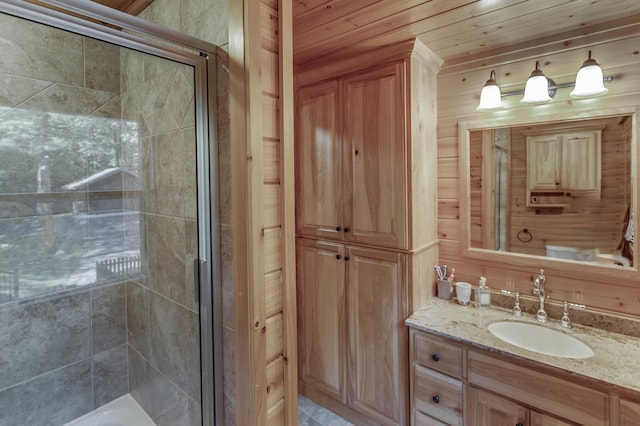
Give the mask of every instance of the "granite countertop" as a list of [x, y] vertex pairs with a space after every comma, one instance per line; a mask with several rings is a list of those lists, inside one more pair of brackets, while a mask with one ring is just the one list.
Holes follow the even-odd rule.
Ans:
[[499, 321], [514, 321], [538, 324], [534, 316], [524, 313], [522, 317], [514, 317], [510, 311], [496, 307], [489, 309], [478, 309], [470, 305], [465, 307], [454, 302], [434, 298], [407, 319], [406, 324], [411, 327], [446, 337], [484, 349], [494, 350], [502, 353], [534, 361], [632, 390], [640, 392], [640, 369], [637, 364], [640, 357], [640, 338], [611, 332], [575, 324], [568, 330], [561, 327], [557, 319], [552, 319], [547, 323], [540, 325], [569, 334], [586, 344], [593, 350], [594, 356], [584, 359], [570, 359], [541, 354], [520, 348], [500, 340], [489, 332], [487, 328], [489, 324]]

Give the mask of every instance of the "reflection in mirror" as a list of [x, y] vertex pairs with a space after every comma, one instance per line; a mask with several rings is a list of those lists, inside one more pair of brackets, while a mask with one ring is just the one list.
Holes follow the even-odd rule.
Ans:
[[632, 116], [623, 116], [557, 123], [545, 123], [505, 128], [470, 130], [469, 135], [469, 187], [470, 239], [471, 247], [517, 253], [583, 261], [598, 264], [618, 265], [622, 267], [633, 266], [633, 200], [631, 143], [632, 139]]

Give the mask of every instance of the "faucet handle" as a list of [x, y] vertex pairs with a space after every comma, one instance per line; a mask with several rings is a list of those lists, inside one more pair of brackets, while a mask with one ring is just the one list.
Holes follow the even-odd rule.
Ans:
[[518, 292], [513, 292], [506, 290], [501, 290], [501, 293], [506, 295], [510, 295], [514, 296], [515, 300], [514, 303], [514, 307], [512, 311], [513, 315], [517, 317], [521, 317], [522, 315], [522, 311], [520, 305], [520, 293]]
[[562, 317], [560, 321], [560, 325], [565, 328], [571, 328], [572, 326], [571, 320], [569, 316], [569, 309], [570, 307], [575, 309], [586, 310], [587, 308], [585, 305], [572, 303], [567, 301], [563, 301], [563, 313]]

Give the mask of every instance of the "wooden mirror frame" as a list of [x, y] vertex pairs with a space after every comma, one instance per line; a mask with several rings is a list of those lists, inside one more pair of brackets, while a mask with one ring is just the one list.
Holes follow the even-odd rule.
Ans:
[[[549, 287], [552, 292], [552, 298], [558, 300], [567, 300], [606, 310], [637, 314], [640, 310], [640, 274], [638, 249], [633, 250], [633, 267], [621, 268], [615, 265], [593, 265], [585, 262], [476, 248], [471, 248], [470, 187], [470, 131], [520, 126], [585, 120], [625, 115], [631, 116], [632, 122], [631, 149], [631, 164], [632, 204], [637, 218], [639, 210], [638, 195], [639, 189], [637, 108], [633, 107], [624, 107], [574, 112], [569, 105], [568, 111], [554, 114], [535, 111], [531, 119], [516, 118], [506, 110], [493, 113], [487, 119], [458, 122], [460, 218], [461, 227], [460, 246], [460, 255], [463, 261], [468, 262], [484, 272], [491, 281], [492, 275], [497, 284], [493, 287], [519, 291], [523, 290], [518, 288], [530, 283], [518, 284], [509, 283], [514, 279], [508, 277], [522, 277], [538, 273], [538, 269], [544, 269], [548, 277], [552, 277]], [[638, 227], [636, 223], [634, 241], [638, 240]], [[501, 286], [500, 281], [506, 282]]]

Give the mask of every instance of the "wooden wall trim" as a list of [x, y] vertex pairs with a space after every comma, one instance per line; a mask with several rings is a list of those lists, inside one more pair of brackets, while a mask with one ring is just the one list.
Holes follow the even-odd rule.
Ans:
[[296, 279], [295, 232], [295, 188], [294, 159], [294, 97], [293, 76], [292, 3], [287, 0], [279, 0], [278, 8], [279, 20], [280, 118], [281, 181], [282, 274], [283, 278], [282, 282], [284, 327], [284, 348], [283, 352], [285, 363], [284, 374], [285, 426], [298, 426], [298, 391]]
[[265, 396], [266, 380], [265, 358], [266, 354], [264, 286], [260, 284], [264, 281], [264, 236], [262, 230], [262, 190], [263, 182], [261, 119], [260, 19], [259, 8], [252, 7], [251, 0], [229, 1], [230, 106], [231, 157], [233, 226], [232, 226], [235, 293], [236, 408], [237, 424], [263, 424], [266, 416], [266, 400]]

